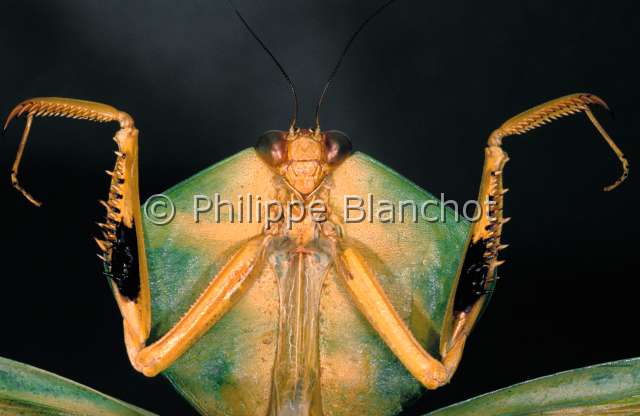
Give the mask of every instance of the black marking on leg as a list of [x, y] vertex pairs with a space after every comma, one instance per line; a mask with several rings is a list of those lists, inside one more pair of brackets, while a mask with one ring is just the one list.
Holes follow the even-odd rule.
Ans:
[[121, 295], [134, 302], [138, 298], [140, 291], [140, 281], [138, 260], [137, 241], [135, 227], [130, 228], [120, 222], [116, 227], [115, 234], [115, 238], [108, 261], [104, 261], [104, 272], [105, 276], [112, 280]]
[[455, 297], [454, 306], [454, 311], [468, 311], [482, 295], [486, 294], [486, 287], [487, 281], [491, 279], [488, 275], [489, 271], [489, 267], [487, 263], [492, 259], [486, 257], [488, 240], [482, 240], [470, 244], [467, 250], [460, 276]]
[[454, 311], [468, 312], [482, 295], [490, 295], [494, 290], [497, 278], [497, 267], [504, 262], [498, 260], [499, 251], [505, 247], [500, 245], [501, 228], [508, 220], [501, 217], [503, 202], [503, 196], [506, 191], [502, 187], [501, 171], [490, 171], [491, 176], [489, 185], [492, 190], [487, 196], [487, 212], [489, 223], [485, 226], [482, 234], [484, 238], [476, 242], [471, 242], [468, 247], [460, 275], [454, 301]]

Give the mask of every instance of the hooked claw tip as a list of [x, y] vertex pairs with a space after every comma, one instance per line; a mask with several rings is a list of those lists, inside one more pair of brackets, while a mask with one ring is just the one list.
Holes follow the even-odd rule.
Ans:
[[622, 177], [619, 179], [614, 183], [603, 188], [604, 193], [605, 192], [609, 192], [617, 188], [618, 187], [625, 181], [626, 177]]
[[615, 119], [615, 113], [611, 107], [603, 100], [598, 97], [597, 98], [597, 102], [605, 109], [612, 119]]
[[22, 188], [17, 182], [13, 184], [13, 187], [17, 190], [30, 202], [37, 207], [41, 207], [42, 206], [42, 202], [36, 199], [23, 188]]
[[603, 188], [604, 193], [605, 192], [609, 192], [617, 188], [618, 187], [627, 179], [628, 175], [628, 163], [626, 163], [622, 166], [624, 166], [624, 172], [621, 177], [614, 182], [614, 183]]
[[8, 126], [22, 108], [22, 105], [18, 105], [13, 109], [7, 117], [3, 126], [3, 135], [6, 130], [7, 130]]
[[586, 98], [585, 102], [593, 104], [598, 104], [603, 107], [609, 112], [611, 112], [612, 111], [608, 104], [601, 98], [599, 96], [591, 94], [586, 94], [582, 96]]
[[14, 117], [10, 115], [5, 122], [3, 126], [2, 133], [4, 135], [5, 135], [7, 130], [10, 123], [13, 119]]
[[42, 202], [37, 200], [30, 195], [25, 195], [25, 196], [33, 205], [37, 207], [41, 207], [42, 206]]

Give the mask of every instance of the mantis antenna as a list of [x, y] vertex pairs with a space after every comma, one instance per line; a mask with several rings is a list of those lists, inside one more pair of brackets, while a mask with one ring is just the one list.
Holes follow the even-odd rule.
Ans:
[[350, 38], [342, 52], [323, 89], [317, 104], [315, 113], [316, 129], [318, 132], [320, 129], [319, 112], [326, 93], [330, 85], [341, 65], [349, 49], [357, 37], [371, 20], [372, 20], [385, 9], [397, 0], [389, 0], [383, 4], [364, 20]]
[[227, 1], [233, 9], [237, 16], [256, 41], [260, 44], [263, 49], [270, 57], [279, 69], [281, 73], [289, 85], [292, 93], [294, 103], [293, 112], [290, 124], [290, 131], [295, 130], [298, 110], [298, 99], [294, 84], [289, 76], [283, 67], [271, 51], [251, 27], [231, 0]]

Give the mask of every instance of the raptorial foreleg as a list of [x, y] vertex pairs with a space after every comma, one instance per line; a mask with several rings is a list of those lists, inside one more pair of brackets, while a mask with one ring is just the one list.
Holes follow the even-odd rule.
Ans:
[[485, 160], [478, 200], [481, 210], [479, 220], [473, 224], [465, 257], [458, 272], [457, 292], [441, 333], [440, 355], [439, 359], [428, 353], [420, 344], [400, 317], [363, 257], [353, 248], [346, 248], [336, 244], [337, 268], [357, 306], [386, 344], [412, 375], [426, 387], [432, 389], [447, 383], [455, 372], [460, 361], [467, 338], [481, 311], [489, 292], [495, 283], [496, 269], [503, 261], [498, 259], [499, 251], [507, 247], [501, 243], [502, 226], [509, 220], [503, 217], [503, 203], [505, 191], [502, 180], [504, 167], [509, 158], [501, 147], [501, 139], [508, 135], [523, 133], [559, 117], [582, 111], [586, 113], [619, 157], [623, 165], [623, 176], [613, 185], [605, 189], [610, 190], [624, 180], [628, 172], [628, 164], [622, 153], [600, 125], [588, 108], [589, 104], [606, 105], [600, 98], [587, 94], [576, 94], [551, 101], [510, 119], [491, 135], [485, 153]]
[[102, 228], [102, 238], [95, 239], [102, 253], [98, 255], [104, 261], [104, 273], [112, 283], [113, 292], [123, 318], [124, 336], [129, 358], [134, 368], [148, 376], [153, 376], [164, 370], [177, 359], [229, 310], [250, 285], [255, 270], [260, 267], [270, 236], [259, 235], [246, 242], [212, 280], [208, 287], [171, 330], [151, 345], [146, 344], [150, 331], [151, 313], [148, 274], [138, 187], [138, 132], [131, 117], [107, 105], [85, 101], [53, 97], [26, 100], [14, 108], [7, 120], [5, 127], [16, 117], [27, 115], [27, 122], [12, 171], [12, 183], [28, 199], [36, 205], [41, 204], [18, 183], [17, 174], [33, 119], [38, 116], [56, 116], [85, 119], [100, 122], [118, 121], [121, 126], [114, 138], [118, 147], [114, 169], [107, 172], [111, 177], [108, 201], [101, 201], [107, 210], [106, 220], [98, 225]]
[[440, 349], [443, 356], [452, 354], [469, 334], [486, 300], [488, 293], [494, 288], [497, 269], [504, 261], [498, 258], [499, 252], [507, 246], [501, 242], [502, 228], [509, 218], [503, 218], [504, 194], [508, 191], [503, 185], [503, 169], [509, 158], [502, 148], [502, 142], [505, 137], [513, 135], [520, 135], [565, 116], [584, 112], [618, 157], [621, 163], [623, 171], [621, 177], [603, 190], [610, 191], [622, 183], [628, 175], [628, 162], [621, 151], [597, 120], [591, 111], [589, 105], [598, 105], [608, 108], [605, 102], [595, 95], [580, 93], [566, 96], [547, 102], [515, 116], [508, 120], [490, 135], [485, 152], [485, 161], [478, 199], [480, 210], [477, 221], [473, 224], [464, 261], [459, 272], [459, 278], [452, 316], [445, 328]]
[[5, 123], [5, 129], [14, 118], [26, 116], [26, 124], [11, 173], [12, 185], [30, 201], [39, 207], [42, 203], [37, 200], [21, 186], [18, 180], [18, 172], [34, 117], [61, 117], [86, 120], [103, 123], [108, 122], [117, 122], [121, 128], [116, 132], [114, 139], [117, 145], [115, 165], [112, 171], [106, 171], [111, 177], [108, 199], [100, 202], [106, 207], [106, 216], [104, 222], [98, 223], [102, 230], [102, 235], [96, 239], [104, 265], [104, 272], [113, 284], [115, 296], [123, 318], [127, 333], [138, 341], [144, 341], [148, 337], [150, 329], [150, 299], [140, 206], [138, 183], [138, 131], [135, 127], [133, 119], [126, 113], [105, 104], [88, 101], [55, 97], [41, 97], [26, 100], [16, 106], [9, 115]]

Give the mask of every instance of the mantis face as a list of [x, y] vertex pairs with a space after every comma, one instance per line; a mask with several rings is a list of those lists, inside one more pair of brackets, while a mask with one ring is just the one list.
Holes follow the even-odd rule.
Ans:
[[305, 197], [311, 194], [320, 184], [329, 172], [349, 155], [353, 149], [348, 137], [343, 133], [336, 131], [321, 132], [317, 130], [292, 130], [288, 132], [280, 131], [270, 131], [261, 136], [256, 146], [257, 151], [261, 158], [279, 174], [292, 188]]

